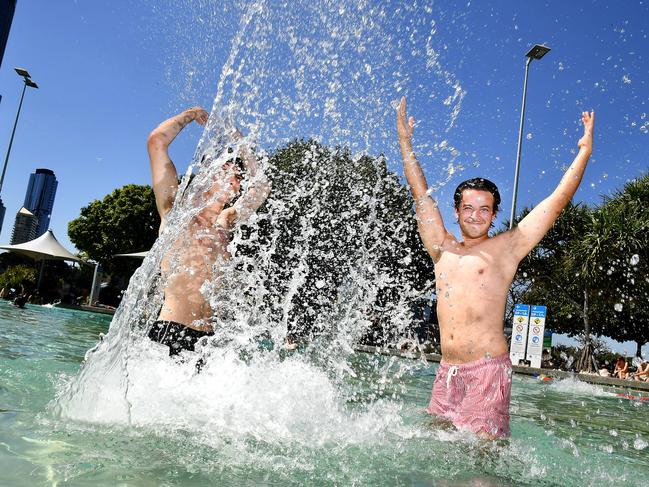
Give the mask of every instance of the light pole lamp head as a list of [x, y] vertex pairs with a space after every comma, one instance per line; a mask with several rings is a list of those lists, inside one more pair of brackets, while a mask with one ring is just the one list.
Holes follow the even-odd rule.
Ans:
[[28, 79], [31, 77], [27, 70], [26, 70], [22, 68], [15, 68], [15, 70], [19, 76], [21, 76], [24, 78]]
[[38, 85], [32, 80], [30, 75], [27, 70], [26, 70], [22, 68], [14, 68], [17, 74], [22, 77], [25, 84], [27, 86], [31, 88], [35, 88], [38, 89]]
[[529, 51], [526, 55], [530, 60], [534, 59], [539, 60], [545, 56], [551, 49], [547, 46], [536, 44]]

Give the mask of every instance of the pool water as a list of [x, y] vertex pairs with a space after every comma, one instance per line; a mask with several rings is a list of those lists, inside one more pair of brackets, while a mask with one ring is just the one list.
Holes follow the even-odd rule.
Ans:
[[[364, 354], [356, 355], [350, 364], [352, 371], [344, 386], [335, 386], [326, 372], [310, 365], [297, 354], [285, 357], [281, 363], [244, 362], [232, 357], [219, 357], [218, 366], [197, 375], [191, 373], [191, 364], [178, 364], [154, 350], [146, 363], [156, 365], [155, 375], [143, 366], [132, 376], [134, 413], [132, 423], [74, 419], [58, 414], [55, 397], [64, 383], [78, 371], [85, 354], [109, 328], [110, 316], [30, 305], [23, 311], [0, 299], [0, 486], [25, 486], [286, 485], [646, 485], [649, 474], [649, 403], [616, 397], [614, 390], [570, 380], [545, 382], [515, 376], [512, 391], [512, 438], [491, 443], [434, 423], [424, 411], [437, 366]], [[122, 398], [103, 403], [107, 419]]]

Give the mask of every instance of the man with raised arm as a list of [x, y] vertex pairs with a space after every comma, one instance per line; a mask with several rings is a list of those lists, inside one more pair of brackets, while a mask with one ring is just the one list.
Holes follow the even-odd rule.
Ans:
[[406, 115], [406, 97], [400, 103], [397, 114], [397, 130], [406, 177], [415, 201], [419, 235], [435, 265], [437, 308], [441, 338], [442, 360], [438, 369], [427, 412], [489, 439], [510, 435], [509, 408], [511, 385], [511, 365], [503, 325], [507, 293], [520, 262], [544, 236], [576, 192], [592, 151], [594, 113], [582, 112], [584, 135], [578, 142], [579, 152], [554, 191], [534, 208], [515, 228], [490, 238], [488, 232], [499, 208], [500, 196], [497, 187], [487, 179], [477, 178], [460, 183], [454, 194], [454, 205], [461, 236], [459, 240], [446, 229], [437, 203], [430, 195], [425, 177], [412, 149], [411, 141], [414, 129], [414, 119]]
[[[202, 337], [214, 334], [212, 319], [213, 311], [201, 292], [201, 288], [206, 281], [213, 278], [214, 264], [221, 260], [229, 259], [228, 247], [233, 227], [237, 222], [247, 219], [265, 200], [270, 190], [268, 182], [264, 179], [253, 181], [244, 195], [240, 196], [233, 205], [227, 207], [239, 195], [242, 173], [237, 164], [242, 158], [244, 168], [250, 178], [254, 178], [257, 172], [257, 160], [250, 149], [242, 144], [237, 151], [240, 158], [227, 162], [217, 172], [212, 185], [202, 196], [208, 204], [192, 218], [184, 232], [174, 243], [161, 262], [162, 275], [166, 280], [163, 303], [158, 319], [152, 327], [148, 335], [150, 339], [168, 346], [170, 355], [175, 355], [184, 350], [194, 350], [195, 343]], [[169, 145], [186, 125], [194, 121], [203, 126], [208, 120], [208, 113], [200, 107], [194, 107], [168, 119], [150, 133], [147, 143], [156, 205], [161, 218], [159, 233], [163, 231], [178, 191], [178, 174], [168, 152]], [[240, 140], [243, 136], [236, 128], [233, 133], [235, 139]]]

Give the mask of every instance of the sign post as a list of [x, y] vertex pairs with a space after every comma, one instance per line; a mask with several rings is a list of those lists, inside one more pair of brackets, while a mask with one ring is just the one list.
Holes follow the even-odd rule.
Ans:
[[526, 358], [530, 363], [531, 367], [540, 368], [542, 358], [546, 312], [547, 308], [544, 306], [535, 306], [534, 304], [531, 308], [527, 346]]
[[512, 326], [512, 335], [510, 349], [510, 358], [513, 365], [518, 365], [526, 359], [526, 348], [530, 311], [530, 306], [525, 304], [516, 304], [514, 310], [514, 314]]

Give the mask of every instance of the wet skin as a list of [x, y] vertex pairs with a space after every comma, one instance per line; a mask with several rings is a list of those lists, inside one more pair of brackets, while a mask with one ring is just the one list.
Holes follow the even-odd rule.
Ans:
[[161, 264], [163, 278], [167, 279], [163, 305], [158, 319], [174, 321], [198, 330], [209, 331], [212, 327], [209, 322], [213, 312], [200, 289], [206, 281], [213, 281], [219, 272], [220, 265], [213, 266], [231, 259], [228, 249], [234, 218], [234, 208], [223, 209], [224, 205], [239, 193], [239, 180], [232, 167], [226, 165], [221, 175], [210, 189], [201, 196], [208, 200], [218, 195], [217, 201], [208, 205], [189, 222], [187, 230], [173, 244], [171, 249], [164, 257]]
[[493, 212], [493, 195], [487, 191], [464, 190], [460, 210], [456, 215], [465, 241], [459, 242], [454, 238], [448, 238], [442, 243], [440, 256], [435, 264], [437, 310], [440, 328], [442, 351], [445, 361], [451, 363], [464, 363], [487, 357], [493, 357], [507, 353], [508, 348], [503, 331], [503, 321], [505, 302], [502, 297], [506, 294], [516, 272], [517, 263], [506, 257], [506, 239], [496, 237], [488, 238], [487, 233], [490, 225], [495, 216]]

